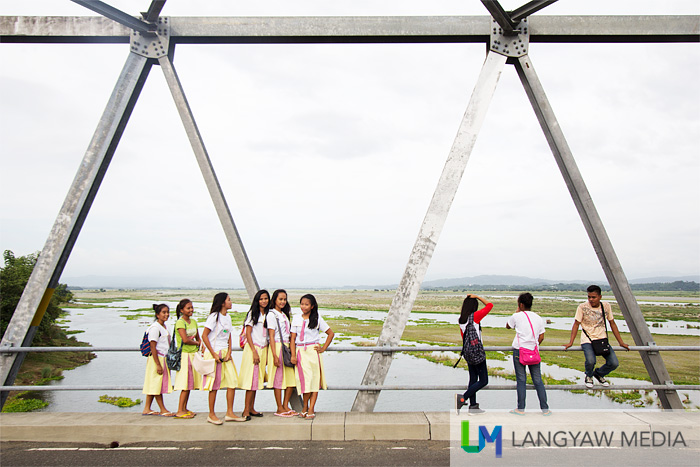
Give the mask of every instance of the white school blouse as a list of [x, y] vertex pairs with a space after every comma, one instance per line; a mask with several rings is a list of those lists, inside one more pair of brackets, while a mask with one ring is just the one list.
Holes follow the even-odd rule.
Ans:
[[[261, 347], [267, 347], [269, 340], [269, 336], [267, 330], [265, 326], [265, 322], [267, 315], [260, 314], [257, 324], [253, 324], [252, 313], [251, 315], [250, 311], [244, 323], [244, 327], [252, 327], [251, 331], [252, 341], [254, 345]], [[279, 324], [283, 327], [282, 323]]]
[[[532, 350], [538, 345], [538, 337], [545, 332], [544, 322], [540, 316], [531, 311], [523, 311], [514, 313], [507, 322], [510, 327], [515, 330], [516, 336], [513, 341], [512, 347], [518, 349], [521, 347]], [[531, 330], [530, 323], [533, 325]], [[527, 321], [529, 316], [530, 322]]]
[[[271, 329], [274, 330], [275, 334], [274, 336], [275, 342], [282, 342], [289, 343], [290, 339], [290, 326], [289, 321], [284, 313], [280, 312], [274, 309], [268, 313], [267, 318], [267, 330]], [[282, 335], [283, 340], [280, 340], [280, 330]], [[277, 321], [279, 319], [279, 330], [278, 328]], [[277, 320], [275, 319], [276, 316]]]
[[[228, 342], [233, 329], [231, 319], [228, 313], [224, 316], [223, 314], [214, 312], [210, 314], [205, 322], [204, 327], [209, 329], [210, 331], [208, 338], [212, 347], [215, 352], [228, 349]], [[213, 342], [211, 337], [215, 338]]]
[[156, 341], [156, 350], [159, 355], [163, 356], [167, 355], [169, 349], [170, 341], [170, 334], [167, 328], [162, 326], [156, 321], [152, 323], [148, 329], [148, 341]]
[[293, 316], [291, 327], [291, 332], [296, 333], [295, 345], [303, 345], [316, 344], [320, 342], [320, 332], [324, 332], [331, 328], [329, 326], [321, 316], [318, 317], [318, 324], [316, 329], [309, 328], [309, 320], [304, 318], [300, 315]]

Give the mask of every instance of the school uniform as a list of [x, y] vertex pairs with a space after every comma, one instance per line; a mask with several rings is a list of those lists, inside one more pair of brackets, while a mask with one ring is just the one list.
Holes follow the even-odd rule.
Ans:
[[324, 372], [322, 355], [315, 349], [315, 345], [320, 344], [320, 332], [324, 332], [331, 328], [319, 315], [317, 328], [313, 329], [309, 328], [309, 320], [298, 315], [293, 318], [291, 328], [291, 332], [296, 334], [296, 340], [295, 338], [297, 363], [295, 367], [295, 380], [298, 394], [317, 392], [321, 389], [327, 389]]
[[[267, 380], [266, 375], [266, 370], [269, 336], [265, 325], [266, 315], [260, 314], [257, 324], [254, 324], [250, 312], [243, 324], [244, 334], [247, 327], [251, 327], [251, 332], [252, 342], [247, 342], [243, 349], [243, 354], [241, 362], [241, 369], [239, 375], [239, 389], [254, 390], [263, 389], [264, 382]], [[260, 359], [259, 363], [255, 364], [253, 360], [253, 353], [251, 345], [254, 346]]]
[[170, 375], [166, 360], [166, 356], [169, 348], [171, 336], [168, 330], [156, 321], [148, 328], [148, 338], [149, 342], [156, 341], [156, 353], [162, 369], [162, 375], [158, 374], [154, 356], [150, 355], [147, 359], [147, 363], [142, 394], [153, 395], [169, 394], [172, 390]]
[[[270, 310], [267, 316], [267, 329], [274, 329], [274, 342], [269, 342], [267, 360], [268, 364], [267, 369], [267, 375], [268, 387], [271, 386], [276, 389], [284, 389], [288, 387], [293, 387], [296, 385], [294, 368], [285, 366], [283, 362], [281, 341], [289, 345], [290, 337], [290, 323], [285, 314], [276, 310]], [[277, 355], [279, 360], [279, 367], [275, 367], [273, 353]]]
[[[174, 390], [197, 390], [202, 388], [202, 375], [195, 370], [192, 363], [194, 356], [198, 349], [198, 345], [187, 344], [182, 345], [181, 360], [181, 366], [180, 370], [176, 372], [174, 379]], [[179, 329], [184, 329], [188, 337], [192, 338], [197, 335], [198, 325], [194, 319], [190, 317], [190, 324], [186, 323], [184, 319], [180, 318], [175, 325], [175, 336], [178, 349], [183, 342], [179, 333]]]
[[[229, 313], [225, 315], [216, 312], [210, 314], [205, 323], [204, 327], [210, 330], [208, 337], [212, 348], [222, 361], [229, 353], [229, 340], [232, 335], [233, 327]], [[226, 388], [236, 388], [238, 384], [238, 374], [233, 359], [224, 362], [216, 363], [216, 369], [213, 375], [203, 376], [202, 385], [202, 389], [208, 391], [213, 391]], [[214, 359], [208, 348], [204, 353], [204, 359]]]

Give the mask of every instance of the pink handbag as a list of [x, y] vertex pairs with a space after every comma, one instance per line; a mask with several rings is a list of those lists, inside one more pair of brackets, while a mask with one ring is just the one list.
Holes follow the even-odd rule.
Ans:
[[[541, 363], [541, 357], [539, 353], [538, 344], [533, 350], [522, 347], [519, 348], [519, 360], [521, 364], [526, 365], [533, 365]], [[534, 329], [531, 323], [530, 319], [525, 311], [523, 311], [529, 323], [534, 337], [537, 343], [537, 337], [534, 332]], [[519, 336], [518, 339], [518, 344], [520, 347], [519, 340]]]

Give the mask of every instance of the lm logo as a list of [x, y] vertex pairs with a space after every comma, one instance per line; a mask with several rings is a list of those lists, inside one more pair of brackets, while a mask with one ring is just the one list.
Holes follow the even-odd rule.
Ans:
[[479, 453], [484, 449], [486, 442], [491, 443], [495, 441], [496, 449], [496, 458], [502, 458], [502, 426], [497, 425], [489, 435], [489, 433], [485, 426], [479, 426], [479, 442], [478, 446], [469, 444], [469, 421], [464, 421], [463, 419], [461, 427], [461, 446], [464, 451], [468, 453]]

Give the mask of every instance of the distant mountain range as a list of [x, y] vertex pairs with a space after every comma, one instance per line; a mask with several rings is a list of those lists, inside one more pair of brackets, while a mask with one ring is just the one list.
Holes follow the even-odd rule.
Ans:
[[[422, 288], [439, 287], [450, 287], [476, 285], [541, 286], [559, 284], [587, 284], [608, 285], [607, 280], [550, 280], [520, 276], [498, 275], [481, 275], [477, 276], [449, 279], [443, 279], [428, 281], [423, 281]], [[629, 280], [630, 284], [659, 283], [669, 283], [679, 281], [688, 281], [700, 282], [700, 275], [695, 276], [685, 276], [673, 277], [669, 276], [634, 279]]]
[[[156, 278], [144, 276], [80, 276], [62, 278], [61, 283], [67, 284], [71, 287], [90, 288], [217, 288], [225, 289], [230, 288], [241, 288], [242, 285], [227, 284], [222, 281], [189, 280], [173, 277], [162, 277]], [[422, 288], [485, 286], [542, 286], [558, 284], [596, 284], [602, 286], [608, 285], [606, 280], [551, 280], [521, 276], [501, 275], [481, 275], [468, 277], [423, 281]], [[669, 283], [677, 281], [696, 282], [700, 283], [700, 275], [690, 275], [688, 276], [665, 276], [634, 279], [630, 280], [630, 284], [663, 283]], [[360, 289], [395, 289], [397, 284], [390, 285], [360, 285], [331, 287], [325, 286], [319, 288]], [[308, 288], [317, 288], [310, 279]], [[286, 288], [305, 288], [302, 286], [290, 285]]]

